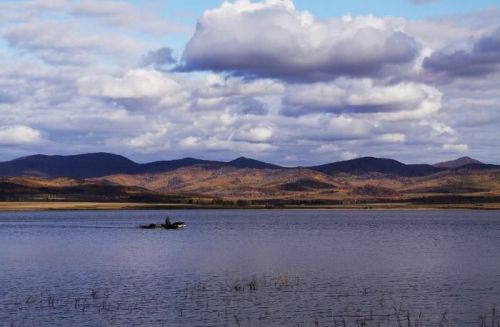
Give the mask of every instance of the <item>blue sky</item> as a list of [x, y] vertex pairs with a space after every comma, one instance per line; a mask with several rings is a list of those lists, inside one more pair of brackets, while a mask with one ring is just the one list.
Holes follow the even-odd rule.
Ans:
[[[427, 3], [417, 4], [411, 1], [399, 0], [351, 0], [347, 1], [341, 0], [295, 0], [296, 7], [300, 10], [305, 10], [309, 11], [319, 18], [325, 18], [342, 15], [349, 13], [356, 15], [372, 14], [380, 16], [400, 16], [413, 19], [421, 19], [456, 14], [462, 14], [477, 10], [482, 10], [492, 7], [498, 7], [499, 4], [497, 0], [479, 0], [475, 1], [455, 0], [441, 0], [431, 1]], [[185, 0], [181, 1], [166, 1], [163, 5], [168, 11], [171, 10], [176, 13], [190, 13], [192, 17], [197, 17], [202, 14], [205, 10], [219, 6], [222, 1], [218, 0]], [[136, 4], [141, 1], [135, 1]]]
[[396, 0], [355, 0], [347, 1], [335, 0], [331, 1], [325, 0], [312, 1], [300, 0], [296, 2], [298, 9], [309, 10], [319, 17], [328, 17], [341, 15], [348, 12], [357, 15], [373, 14], [379, 16], [399, 16], [411, 19], [422, 19], [442, 16], [446, 15], [461, 14], [476, 10], [482, 10], [489, 7], [498, 6], [498, 1], [494, 0], [480, 0], [476, 1], [456, 0], [437, 0], [422, 4], [416, 4], [410, 1]]
[[485, 161], [500, 163], [500, 154], [497, 150], [500, 120], [500, 5], [497, 0], [463, 1], [441, 0], [430, 1], [392, 0], [315, 1], [297, 0], [228, 1], [224, 7], [219, 0], [154, 1], [122, 0], [23, 0], [0, 2], [0, 161], [34, 153], [63, 154], [104, 151], [122, 154], [139, 161], [192, 157], [227, 160], [243, 155], [284, 165], [308, 165], [365, 156], [391, 157], [408, 163], [435, 162], [466, 155]]

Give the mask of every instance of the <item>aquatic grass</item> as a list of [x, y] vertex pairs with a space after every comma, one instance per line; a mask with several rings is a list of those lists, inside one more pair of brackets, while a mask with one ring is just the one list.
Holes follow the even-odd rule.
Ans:
[[[355, 299], [360, 299], [375, 295], [377, 296], [364, 304], [346, 301], [345, 293], [339, 292], [339, 296], [332, 302], [335, 306], [326, 311], [304, 311], [299, 323], [289, 317], [294, 313], [288, 310], [280, 311], [271, 306], [258, 306], [262, 297], [286, 298], [295, 294], [300, 297], [315, 293], [311, 284], [305, 283], [302, 277], [282, 272], [269, 275], [252, 275], [247, 278], [242, 278], [232, 283], [227, 283], [232, 287], [225, 287], [221, 284], [210, 279], [187, 283], [184, 288], [173, 294], [164, 294], [165, 297], [173, 296], [176, 304], [167, 311], [160, 298], [153, 298], [142, 295], [126, 299], [122, 299], [108, 289], [93, 288], [76, 296], [46, 292], [26, 296], [20, 301], [0, 305], [0, 311], [8, 304], [11, 312], [23, 313], [19, 317], [13, 316], [9, 326], [31, 325], [24, 320], [23, 315], [35, 317], [40, 313], [63, 312], [74, 317], [83, 316], [75, 319], [97, 319], [118, 322], [125, 317], [155, 306], [157, 311], [163, 313], [165, 325], [173, 324], [188, 325], [194, 312], [202, 312], [206, 316], [207, 324], [232, 326], [279, 325], [353, 327], [375, 327], [379, 326], [396, 327], [420, 327], [427, 326], [452, 327], [458, 313], [443, 312], [438, 316], [406, 308], [402, 303], [392, 304], [374, 290], [363, 288], [351, 291]], [[467, 326], [476, 327], [500, 327], [500, 314], [494, 306], [490, 313], [470, 320]], [[291, 292], [295, 288], [297, 292]]]
[[500, 327], [500, 316], [495, 307], [494, 306], [489, 317], [487, 316], [481, 316], [479, 317], [481, 322], [481, 327]]
[[257, 289], [258, 284], [257, 277], [254, 275], [251, 280], [248, 284], [249, 289], [252, 291], [256, 291]]

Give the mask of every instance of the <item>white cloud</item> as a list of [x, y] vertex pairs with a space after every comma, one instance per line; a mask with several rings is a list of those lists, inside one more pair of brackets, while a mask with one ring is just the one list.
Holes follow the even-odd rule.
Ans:
[[271, 140], [274, 134], [274, 129], [270, 126], [247, 126], [240, 127], [236, 135], [236, 139], [248, 141], [253, 142], [266, 142]]
[[169, 22], [156, 16], [148, 11], [141, 10], [125, 2], [113, 1], [81, 0], [70, 4], [69, 12], [74, 15], [95, 18], [100, 20], [112, 26], [117, 26], [132, 27], [152, 33], [164, 34], [167, 33], [186, 33], [192, 30], [186, 27], [180, 26]]
[[41, 59], [53, 64], [87, 64], [97, 61], [100, 55], [123, 57], [129, 55], [139, 55], [142, 51], [141, 49], [144, 45], [141, 41], [125, 35], [108, 31], [103, 31], [99, 33], [86, 33], [82, 31], [81, 27], [77, 22], [57, 21], [31, 21], [17, 24], [5, 30], [2, 35], [9, 43], [11, 47], [17, 48], [38, 55]]
[[443, 147], [444, 150], [447, 150], [453, 152], [459, 152], [461, 153], [469, 151], [469, 146], [466, 144], [444, 144]]
[[333, 153], [339, 151], [339, 146], [335, 144], [330, 144], [326, 143], [328, 144], [322, 144], [318, 147], [311, 150], [311, 152], [316, 153]]
[[333, 82], [293, 85], [289, 86], [284, 100], [285, 106], [284, 113], [292, 115], [301, 115], [316, 111], [343, 113], [394, 113], [386, 117], [394, 119], [400, 115], [420, 117], [425, 114], [430, 114], [439, 109], [441, 100], [439, 91], [432, 87], [423, 84], [411, 82], [404, 82], [392, 85], [376, 85], [372, 79], [344, 79]]
[[385, 143], [403, 143], [406, 141], [406, 137], [404, 134], [398, 133], [388, 133], [390, 134], [385, 134], [381, 135], [377, 138], [378, 140], [379, 141]]
[[184, 139], [179, 142], [179, 146], [184, 149], [190, 149], [188, 150], [197, 149], [204, 149], [212, 151], [235, 151], [240, 154], [251, 153], [255, 154], [263, 152], [270, 151], [276, 149], [276, 147], [270, 144], [266, 143], [254, 143], [241, 141], [223, 140], [219, 139], [216, 137], [209, 137], [205, 139], [198, 137], [191, 136]]
[[201, 70], [226, 71], [261, 77], [275, 77], [287, 80], [319, 80], [335, 78], [339, 76], [378, 76], [384, 71], [392, 71], [407, 70], [416, 58], [420, 47], [412, 37], [401, 31], [400, 23], [394, 24], [393, 20], [370, 16], [348, 17], [319, 21], [306, 11], [300, 12], [296, 10], [291, 0], [266, 0], [262, 2], [253, 2], [246, 0], [240, 0], [233, 3], [225, 2], [218, 8], [206, 11], [198, 21], [196, 32], [187, 45], [184, 54], [185, 68], [189, 70]]
[[344, 160], [349, 160], [354, 159], [359, 157], [359, 155], [357, 153], [349, 151], [345, 151], [341, 153], [341, 159]]
[[423, 61], [424, 68], [428, 71], [435, 74], [440, 77], [442, 76], [456, 78], [460, 77], [467, 78], [484, 76], [500, 72], [500, 28], [497, 28], [496, 30], [480, 37], [473, 43], [464, 48], [452, 49], [444, 49], [436, 51]]
[[432, 130], [432, 134], [435, 136], [449, 135], [452, 136], [456, 134], [456, 131], [451, 127], [444, 123], [435, 121], [423, 121], [422, 120], [421, 125], [426, 126], [430, 126]]
[[200, 139], [197, 137], [191, 136], [189, 136], [183, 139], [179, 142], [179, 146], [183, 149], [195, 149], [201, 146], [200, 143]]
[[209, 74], [206, 78], [205, 82], [198, 90], [198, 96], [205, 98], [217, 98], [235, 96], [262, 96], [276, 94], [280, 94], [284, 92], [285, 86], [281, 83], [271, 79], [262, 79], [247, 81], [245, 81], [239, 78], [226, 78], [217, 74]]
[[437, 89], [431, 86], [421, 84], [420, 86], [426, 97], [420, 101], [417, 106], [413, 107], [403, 108], [403, 110], [393, 112], [383, 113], [379, 114], [379, 119], [382, 120], [394, 121], [411, 120], [417, 120], [428, 119], [436, 115], [442, 107], [442, 100], [443, 94]]
[[82, 78], [78, 81], [78, 85], [80, 94], [111, 99], [156, 99], [161, 105], [172, 106], [182, 103], [187, 96], [187, 92], [183, 88], [178, 82], [158, 71], [146, 69], [134, 69], [126, 72], [123, 77], [99, 76], [87, 76]]
[[34, 0], [30, 1], [25, 1], [24, 10], [31, 10], [36, 13], [43, 11], [63, 13], [79, 18], [87, 18], [95, 20], [116, 28], [117, 26], [142, 30], [146, 32], [159, 34], [172, 33], [187, 33], [192, 30], [187, 27], [171, 23], [156, 15], [153, 10], [154, 8], [149, 9], [144, 7], [140, 8], [126, 2], [113, 0], [80, 0], [74, 1], [64, 0]]
[[28, 126], [18, 125], [14, 126], [8, 126], [0, 127], [0, 145], [17, 145], [39, 143], [42, 139], [41, 132]]
[[162, 151], [170, 149], [170, 142], [168, 138], [168, 133], [169, 131], [167, 127], [163, 126], [163, 127], [156, 129], [158, 130], [150, 131], [146, 132], [140, 135], [127, 140], [127, 145], [133, 149], [142, 152], [148, 153]]
[[335, 135], [340, 138], [361, 138], [369, 136], [373, 126], [370, 122], [355, 118], [342, 115], [338, 116], [335, 116], [330, 119], [327, 126], [328, 127], [327, 131], [332, 135]]

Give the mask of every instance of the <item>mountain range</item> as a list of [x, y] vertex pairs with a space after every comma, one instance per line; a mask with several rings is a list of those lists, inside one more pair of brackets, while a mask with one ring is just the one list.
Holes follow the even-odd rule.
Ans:
[[253, 168], [262, 169], [267, 168], [272, 169], [281, 167], [251, 159], [241, 157], [232, 161], [227, 162], [203, 160], [192, 158], [187, 158], [165, 161], [158, 161], [147, 163], [137, 163], [123, 156], [109, 153], [90, 153], [84, 154], [64, 156], [56, 155], [43, 155], [39, 154], [15, 159], [10, 161], [0, 162], [0, 176], [25, 176], [54, 178], [59, 177], [78, 178], [82, 179], [117, 174], [138, 174], [168, 172], [180, 168], [198, 165], [217, 167], [227, 166], [241, 168]]
[[[0, 162], [0, 176], [24, 176], [54, 178], [61, 177], [85, 179], [120, 174], [142, 174], [165, 173], [181, 168], [196, 166], [201, 166], [217, 168], [229, 167], [243, 169], [293, 169], [243, 157], [228, 162], [204, 160], [192, 158], [187, 158], [165, 161], [158, 161], [146, 163], [137, 163], [123, 156], [109, 153], [90, 153], [84, 154], [64, 156], [56, 155], [44, 155], [40, 154], [19, 158], [9, 161]], [[405, 164], [393, 159], [363, 157], [355, 159], [308, 167], [296, 167], [309, 169], [331, 175], [342, 173], [358, 175], [370, 173], [378, 173], [406, 177], [413, 177], [431, 175], [448, 169], [452, 169], [474, 164], [480, 168], [488, 166], [476, 160], [466, 157], [455, 160], [432, 165], [428, 164]]]
[[284, 167], [244, 157], [229, 161], [214, 161], [191, 158], [145, 163], [137, 163], [123, 156], [106, 153], [93, 153], [67, 156], [34, 155], [0, 163], [0, 200], [33, 200], [159, 202], [204, 203], [214, 201], [249, 201], [253, 203], [320, 203], [324, 204], [380, 202], [423, 201], [427, 203], [443, 202], [450, 203], [500, 201], [500, 166], [485, 164], [468, 157], [435, 164], [405, 164], [392, 159], [366, 157], [307, 167]]

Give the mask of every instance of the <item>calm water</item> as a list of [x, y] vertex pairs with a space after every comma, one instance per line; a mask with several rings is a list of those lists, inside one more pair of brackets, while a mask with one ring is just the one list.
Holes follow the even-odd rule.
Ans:
[[[487, 327], [500, 321], [493, 309], [500, 306], [500, 212], [490, 211], [275, 211], [204, 210], [200, 211], [168, 211], [0, 212], [0, 323], [9, 326], [106, 326], [110, 325], [185, 326], [345, 326], [360, 326], [363, 320], [366, 326], [398, 326], [398, 318], [402, 326], [418, 326], [481, 326], [483, 319]], [[161, 221], [166, 213], [187, 223], [187, 229], [179, 231], [140, 230], [137, 225]]]

